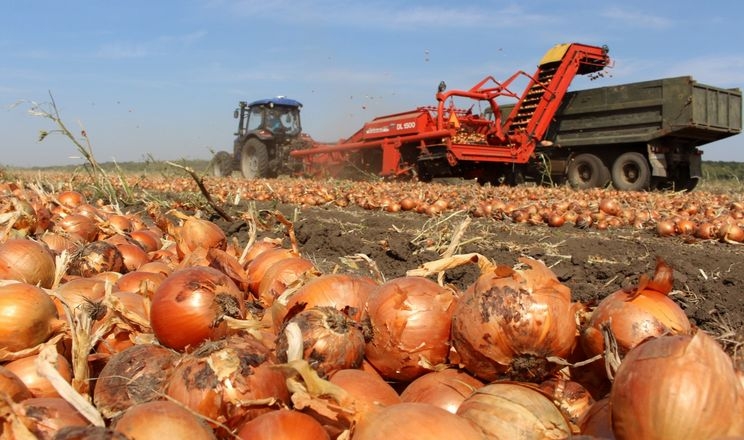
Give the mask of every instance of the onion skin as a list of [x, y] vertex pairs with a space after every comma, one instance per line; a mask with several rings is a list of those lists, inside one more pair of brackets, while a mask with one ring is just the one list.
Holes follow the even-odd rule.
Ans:
[[190, 217], [186, 219], [181, 227], [177, 229], [176, 237], [176, 241], [178, 256], [181, 258], [199, 248], [207, 249], [214, 248], [225, 250], [227, 245], [227, 239], [225, 234], [219, 226], [210, 221], [194, 217]]
[[179, 357], [178, 353], [163, 346], [151, 344], [142, 344], [133, 346], [113, 355], [104, 366], [95, 382], [94, 399], [94, 404], [104, 417], [111, 419], [116, 417], [133, 405], [160, 399], [170, 376], [173, 366]]
[[126, 272], [126, 268], [122, 254], [116, 246], [108, 242], [102, 241], [94, 241], [83, 246], [73, 257], [67, 273], [74, 275], [79, 275], [83, 277], [91, 277], [97, 274], [108, 272], [114, 272], [121, 273]]
[[88, 426], [89, 423], [74, 407], [61, 397], [40, 397], [27, 399], [19, 403], [22, 409], [21, 420], [38, 439], [47, 440], [53, 439], [58, 432], [64, 428], [69, 427], [79, 427]]
[[541, 261], [520, 257], [520, 261], [528, 265], [530, 269], [518, 270], [500, 265], [484, 272], [459, 300], [453, 317], [452, 336], [454, 346], [464, 367], [480, 379], [488, 382], [505, 378], [537, 382], [551, 375], [559, 367], [547, 359], [553, 356], [566, 359], [575, 345], [577, 327], [575, 315], [580, 304], [571, 302], [571, 293]]
[[58, 316], [57, 309], [54, 302], [48, 294], [38, 287], [24, 283], [13, 283], [0, 286], [0, 346], [11, 352], [15, 352], [33, 347], [45, 341], [62, 326], [62, 322], [57, 320]]
[[450, 368], [439, 371], [434, 371], [421, 376], [408, 384], [400, 396], [403, 402], [417, 402], [433, 404], [455, 414], [461, 403], [474, 391], [482, 387], [484, 383], [465, 372], [454, 368]]
[[124, 434], [127, 438], [141, 440], [187, 439], [200, 440], [213, 440], [217, 438], [212, 429], [193, 413], [174, 402], [164, 400], [138, 404], [128, 409], [114, 426], [115, 431]]
[[[36, 365], [36, 360], [38, 356], [36, 354], [17, 359], [5, 364], [5, 368], [15, 374], [26, 386], [34, 398], [60, 397], [58, 392], [47, 378], [39, 374]], [[59, 372], [61, 377], [69, 383], [71, 383], [73, 374], [71, 364], [64, 356], [58, 356], [56, 362], [55, 368]]]
[[410, 381], [428, 372], [435, 366], [446, 362], [450, 349], [450, 334], [451, 320], [455, 307], [456, 297], [453, 291], [439, 285], [434, 281], [420, 277], [401, 277], [385, 282], [370, 293], [367, 303], [368, 316], [372, 334], [365, 350], [366, 359], [387, 379], [401, 381]]
[[209, 339], [218, 339], [228, 334], [228, 328], [223, 319], [226, 315], [240, 320], [245, 316], [244, 295], [229, 277], [213, 268], [198, 266], [185, 268], [172, 273], [162, 282], [153, 295], [150, 315], [153, 332], [160, 342], [167, 347], [180, 351], [196, 346]]
[[386, 407], [375, 414], [362, 420], [353, 431], [351, 440], [411, 440], [416, 439], [439, 440], [484, 440], [484, 436], [466, 420], [439, 407], [424, 403], [402, 403]]
[[5, 395], [15, 402], [19, 402], [33, 396], [30, 391], [23, 381], [14, 373], [3, 366], [0, 366], [0, 395]]
[[330, 306], [342, 311], [357, 322], [362, 322], [366, 317], [366, 304], [369, 294], [377, 285], [371, 278], [344, 274], [325, 274], [318, 277], [311, 279], [287, 298], [280, 297], [272, 306], [272, 314], [274, 323], [277, 329], [281, 326], [285, 319], [301, 311], [317, 306]]
[[654, 278], [650, 279], [644, 274], [635, 288], [627, 291], [621, 289], [605, 297], [597, 306], [581, 335], [581, 343], [586, 354], [591, 357], [604, 352], [604, 338], [601, 327], [607, 324], [618, 342], [619, 355], [623, 355], [646, 339], [667, 334], [689, 334], [691, 330], [690, 322], [682, 309], [668, 295], [672, 288], [672, 269], [663, 260], [658, 259]]
[[0, 277], [4, 279], [12, 279], [32, 285], [39, 285], [44, 288], [51, 288], [54, 280], [55, 262], [52, 253], [46, 245], [27, 239], [11, 239], [0, 243]]
[[715, 438], [729, 436], [744, 436], [741, 407], [737, 407], [737, 402], [741, 397], [742, 389], [730, 358], [713, 338], [698, 330], [694, 335], [677, 335], [663, 336], [649, 340], [632, 349], [624, 358], [616, 374], [610, 397], [611, 416], [613, 431], [618, 440], [632, 439]]
[[[235, 335], [216, 341], [208, 341], [193, 352], [182, 357], [176, 366], [166, 386], [167, 395], [208, 419], [234, 428], [259, 415], [272, 410], [274, 405], [289, 404], [289, 394], [283, 373], [275, 368], [270, 350], [253, 337]], [[263, 399], [271, 399], [276, 402], [255, 403]], [[249, 406], [241, 407], [240, 402], [252, 402]]]
[[[322, 377], [327, 377], [337, 370], [360, 367], [364, 358], [365, 344], [364, 336], [360, 325], [340, 311], [332, 307], [314, 307], [297, 314], [286, 323], [285, 327], [294, 323], [299, 327], [303, 352], [303, 357], [316, 372]], [[288, 339], [292, 337], [284, 331], [280, 331], [276, 344], [277, 357], [279, 362], [284, 363], [288, 361]]]
[[507, 381], [491, 383], [477, 390], [462, 402], [457, 412], [458, 415], [470, 421], [483, 433], [486, 438], [531, 440], [556, 439], [566, 439], [571, 437], [571, 429], [568, 422], [560, 411], [547, 396], [536, 387], [531, 384]]
[[301, 440], [330, 440], [330, 436], [320, 423], [309, 415], [297, 411], [286, 409], [279, 409], [261, 415], [245, 423], [238, 429], [237, 438], [244, 440], [280, 440], [284, 439]]

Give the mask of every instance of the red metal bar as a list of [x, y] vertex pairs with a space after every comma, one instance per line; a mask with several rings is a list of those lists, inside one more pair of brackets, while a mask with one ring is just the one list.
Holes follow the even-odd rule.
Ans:
[[453, 134], [453, 130], [443, 129], [418, 134], [388, 138], [383, 138], [370, 141], [343, 143], [330, 145], [324, 145], [302, 150], [293, 150], [290, 154], [295, 157], [299, 157], [308, 156], [316, 154], [329, 153], [370, 148], [381, 147], [385, 139], [399, 139], [401, 144], [410, 142], [423, 140], [440, 137], [451, 137]]

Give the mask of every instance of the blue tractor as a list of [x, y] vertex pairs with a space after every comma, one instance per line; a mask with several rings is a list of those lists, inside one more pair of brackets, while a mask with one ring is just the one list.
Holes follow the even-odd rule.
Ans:
[[302, 133], [300, 118], [301, 103], [295, 100], [283, 97], [263, 99], [248, 103], [242, 100], [233, 115], [239, 121], [232, 155], [225, 151], [218, 152], [210, 163], [210, 168], [214, 176], [222, 177], [231, 175], [233, 171], [240, 171], [245, 178], [254, 178], [275, 177], [281, 174], [291, 174], [299, 170], [301, 163], [288, 155], [293, 149], [307, 148], [308, 144], [307, 136]]

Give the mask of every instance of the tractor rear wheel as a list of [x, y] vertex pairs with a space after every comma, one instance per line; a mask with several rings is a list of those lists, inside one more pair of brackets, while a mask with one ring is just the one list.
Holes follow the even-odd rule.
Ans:
[[641, 153], [635, 152], [628, 152], [619, 156], [612, 165], [612, 180], [614, 187], [620, 190], [635, 191], [647, 190], [650, 188], [651, 174], [650, 166], [647, 160]]
[[209, 169], [214, 177], [227, 177], [231, 175], [232, 171], [232, 157], [227, 151], [221, 151], [216, 153], [209, 165]]
[[240, 162], [242, 174], [244, 178], [250, 179], [267, 177], [269, 170], [269, 162], [268, 153], [266, 145], [257, 139], [253, 138], [246, 141], [241, 150]]
[[610, 175], [609, 171], [600, 158], [593, 154], [584, 153], [576, 156], [571, 160], [567, 170], [567, 179], [572, 188], [577, 189], [585, 189], [605, 186], [610, 179]]

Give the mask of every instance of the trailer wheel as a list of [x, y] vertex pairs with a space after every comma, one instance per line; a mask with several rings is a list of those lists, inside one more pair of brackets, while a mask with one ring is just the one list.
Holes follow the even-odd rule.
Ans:
[[645, 157], [640, 153], [636, 152], [628, 152], [619, 156], [613, 164], [611, 173], [613, 185], [620, 190], [637, 191], [648, 190], [650, 187], [651, 173], [649, 164]]
[[232, 171], [232, 157], [227, 151], [221, 151], [216, 153], [209, 165], [209, 169], [214, 177], [226, 177], [231, 175]]
[[243, 177], [248, 179], [268, 177], [269, 162], [266, 145], [257, 139], [253, 138], [246, 141], [241, 150], [240, 164]]
[[572, 188], [579, 189], [585, 189], [597, 187], [602, 187], [610, 180], [609, 171], [600, 158], [592, 154], [584, 153], [576, 156], [572, 159], [568, 167], [567, 174], [567, 179]]

